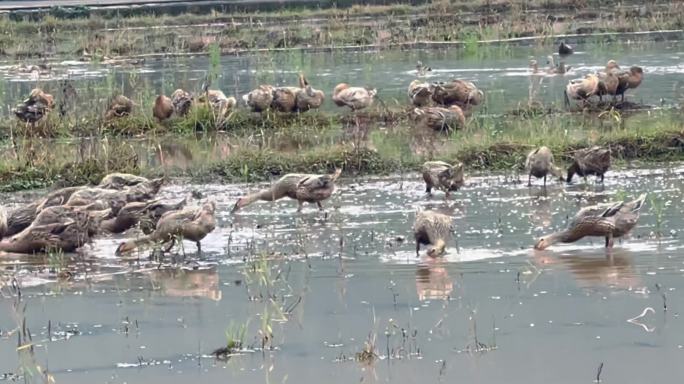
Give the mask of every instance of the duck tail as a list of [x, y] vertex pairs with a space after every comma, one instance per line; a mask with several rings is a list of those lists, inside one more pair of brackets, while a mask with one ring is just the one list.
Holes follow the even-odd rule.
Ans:
[[640, 210], [643, 206], [645, 204], [646, 196], [647, 198], [647, 193], [643, 193], [635, 200], [629, 203], [631, 210], [631, 211], [635, 212]]
[[242, 99], [246, 105], [247, 103], [248, 105], [249, 99], [249, 94], [244, 94], [246, 95], [242, 95]]

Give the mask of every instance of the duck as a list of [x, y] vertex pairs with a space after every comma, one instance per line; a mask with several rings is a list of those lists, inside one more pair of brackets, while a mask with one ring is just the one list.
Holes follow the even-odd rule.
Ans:
[[0, 222], [0, 226], [3, 230], [0, 234], [0, 239], [7, 236], [11, 236], [20, 232], [29, 226], [33, 222], [40, 211], [47, 208], [64, 204], [73, 193], [84, 187], [68, 187], [56, 190], [49, 193], [45, 197], [37, 199], [29, 204], [14, 209], [5, 215], [5, 220]]
[[422, 61], [417, 61], [416, 66], [416, 74], [419, 76], [425, 76], [427, 73], [432, 71], [432, 68], [423, 64]]
[[103, 214], [99, 212], [88, 212], [74, 207], [54, 206], [43, 209], [29, 226], [10, 238], [0, 241], [0, 251], [13, 253], [26, 254], [55, 251], [72, 252], [87, 243], [96, 232], [97, 225]]
[[109, 189], [121, 190], [125, 188], [137, 185], [143, 183], [148, 183], [151, 181], [149, 179], [144, 177], [126, 173], [120, 173], [116, 172], [105, 175], [97, 186], [100, 188]]
[[39, 88], [35, 88], [31, 92], [28, 98], [16, 106], [12, 111], [18, 119], [26, 123], [34, 124], [39, 121], [48, 114], [50, 110], [54, 107], [54, 97]]
[[634, 89], [638, 87], [641, 83], [643, 79], [643, 68], [636, 66], [632, 66], [628, 71], [622, 72], [617, 75], [619, 80], [619, 84], [616, 91], [616, 95], [621, 95], [621, 101], [624, 102], [624, 96], [625, 92], [629, 89]]
[[204, 103], [208, 100], [209, 103], [214, 111], [221, 117], [226, 117], [230, 111], [234, 108], [237, 102], [234, 97], [227, 97], [222, 91], [218, 90], [208, 90], [199, 97], [199, 102]]
[[192, 94], [182, 89], [176, 89], [171, 96], [172, 104], [176, 115], [181, 117], [185, 117], [189, 112], [192, 106], [193, 102], [193, 98]]
[[432, 98], [438, 105], [448, 106], [456, 104], [463, 108], [469, 106], [476, 106], [480, 104], [484, 98], [484, 92], [476, 87], [474, 83], [463, 80], [455, 79], [446, 83], [435, 83]]
[[586, 237], [605, 237], [605, 248], [612, 248], [614, 239], [622, 237], [631, 231], [636, 225], [645, 202], [646, 194], [642, 194], [639, 198], [628, 202], [622, 201], [596, 205], [583, 208], [576, 214], [565, 230], [544, 236], [537, 241], [534, 248], [538, 250], [543, 250], [557, 243], [572, 243]]
[[427, 194], [431, 194], [433, 188], [441, 190], [445, 192], [445, 198], [449, 197], [451, 191], [456, 191], [464, 185], [464, 166], [462, 162], [457, 162], [453, 165], [442, 161], [428, 161], [423, 164], [422, 169], [422, 175], [425, 182]]
[[64, 205], [71, 206], [86, 206], [97, 200], [101, 200], [111, 204], [119, 201], [121, 206], [127, 203], [138, 201], [145, 201], [154, 198], [160, 189], [164, 182], [164, 178], [158, 178], [119, 190], [108, 189], [96, 187], [90, 188], [84, 188], [73, 193]]
[[341, 169], [336, 169], [334, 173], [322, 175], [310, 174], [286, 174], [278, 180], [269, 188], [253, 193], [247, 195], [238, 199], [232, 210], [233, 213], [246, 206], [258, 200], [267, 201], [275, 201], [287, 197], [298, 201], [298, 208], [297, 212], [301, 212], [304, 202], [317, 204], [319, 210], [324, 210], [321, 202], [329, 198], [335, 190], [335, 182], [339, 177], [341, 173]]
[[369, 89], [361, 87], [352, 87], [345, 83], [339, 83], [334, 89], [332, 99], [335, 104], [340, 107], [348, 106], [353, 111], [357, 111], [368, 107], [373, 103], [373, 99], [377, 93], [377, 89]]
[[549, 55], [548, 57], [547, 55], [547, 64], [549, 64], [549, 68], [547, 68], [547, 73], [552, 74], [563, 74], [567, 73], [570, 69], [571, 67], [568, 66], [566, 67], [565, 63], [561, 61], [559, 64], [556, 64], [553, 56]]
[[413, 106], [418, 107], [424, 107], [429, 105], [431, 101], [433, 89], [433, 85], [429, 83], [423, 82], [419, 80], [414, 80], [409, 84], [408, 91], [408, 95], [411, 102]]
[[573, 47], [565, 43], [565, 41], [561, 41], [558, 48], [558, 54], [562, 56], [565, 56], [570, 55], [574, 53]]
[[539, 68], [538, 61], [534, 59], [530, 59], [529, 61], [529, 65], [528, 65], [530, 69], [532, 74], [539, 74]]
[[549, 148], [545, 146], [542, 146], [530, 152], [527, 156], [525, 164], [525, 168], [528, 172], [528, 186], [531, 186], [531, 177], [540, 178], [544, 178], [544, 188], [546, 185], [547, 177], [548, 173], [562, 180], [562, 173], [560, 169], [555, 166], [553, 154]]
[[615, 70], [619, 70], [620, 68], [616, 60], [615, 60], [612, 59], [608, 61], [605, 68], [605, 72], [610, 72]]
[[122, 256], [144, 245], [158, 243], [170, 243], [168, 250], [173, 246], [179, 237], [196, 243], [198, 253], [201, 253], [201, 240], [214, 230], [216, 226], [215, 211], [216, 207], [213, 201], [205, 202], [200, 208], [190, 208], [179, 211], [168, 212], [160, 218], [154, 231], [149, 235], [121, 243], [117, 248], [115, 252], [116, 256]]
[[273, 101], [273, 95], [274, 87], [270, 85], [262, 85], [247, 94], [242, 96], [242, 98], [246, 105], [254, 112], [262, 112], [267, 110], [270, 108]]
[[600, 178], [601, 183], [604, 181], [604, 176], [611, 164], [611, 150], [598, 146], [591, 146], [593, 147], [581, 149], [575, 152], [573, 157], [574, 161], [568, 169], [566, 182], [570, 183], [574, 175], [576, 174], [583, 177], [590, 175], [595, 175]]
[[431, 107], [415, 108], [414, 113], [419, 123], [425, 127], [438, 131], [449, 131], [464, 128], [466, 124], [465, 114], [459, 105], [452, 105], [447, 108], [439, 107]]
[[285, 113], [291, 113], [296, 111], [297, 105], [297, 99], [298, 95], [302, 90], [301, 88], [293, 87], [278, 87], [273, 90], [273, 100], [271, 106], [275, 110]]
[[174, 111], [174, 106], [172, 100], [168, 97], [161, 94], [156, 97], [153, 107], [153, 116], [158, 119], [159, 122], [163, 122], [171, 117]]
[[160, 200], [156, 200], [126, 203], [123, 207], [116, 209], [116, 214], [109, 218], [102, 220], [100, 224], [100, 229], [108, 233], [116, 234], [121, 233], [133, 227], [139, 223], [143, 226], [143, 221], [145, 226], [155, 228], [159, 218], [168, 212], [181, 210], [185, 205], [188, 200], [184, 199], [182, 201], [172, 204], [164, 203]]
[[413, 228], [413, 231], [416, 242], [416, 256], [419, 257], [420, 245], [429, 245], [427, 255], [431, 257], [438, 257], [443, 255], [446, 250], [446, 242], [450, 240], [454, 229], [451, 217], [431, 210], [426, 210], [417, 212]]
[[296, 105], [297, 111], [301, 112], [305, 112], [312, 109], [318, 109], [323, 103], [325, 99], [325, 95], [323, 91], [314, 89], [308, 82], [304, 76], [301, 72], [299, 78], [301, 91], [297, 94]]
[[586, 103], [589, 98], [597, 94], [599, 83], [599, 77], [595, 74], [589, 74], [581, 79], [573, 79], [568, 83], [564, 92], [566, 106], [570, 106], [570, 99], [577, 100], [581, 100]]
[[130, 99], [123, 95], [116, 95], [112, 100], [108, 109], [105, 114], [105, 119], [110, 120], [130, 115], [133, 109], [134, 103]]
[[602, 97], [608, 95], [612, 95], [614, 100], [615, 100], [617, 94], [620, 82], [619, 78], [617, 74], [614, 70], [610, 70], [605, 72], [599, 72], [597, 75], [599, 80], [597, 92], [600, 101], [602, 101]]

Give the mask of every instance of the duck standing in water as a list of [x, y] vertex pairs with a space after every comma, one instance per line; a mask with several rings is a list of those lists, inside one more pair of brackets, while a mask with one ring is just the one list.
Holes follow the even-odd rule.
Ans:
[[156, 226], [156, 228], [150, 235], [125, 242], [120, 244], [115, 253], [118, 256], [131, 252], [139, 247], [150, 244], [159, 243], [170, 243], [167, 251], [173, 246], [178, 238], [194, 241], [197, 246], [198, 253], [201, 253], [201, 245], [200, 241], [215, 229], [216, 225], [215, 212], [215, 202], [207, 202], [199, 208], [181, 210], [183, 211], [170, 212], [162, 216]]
[[566, 41], [561, 41], [558, 48], [558, 54], [561, 56], [565, 56], [573, 54], [574, 50], [573, 50], [572, 46], [569, 45], [564, 42]]
[[418, 212], [416, 216], [413, 228], [414, 235], [416, 242], [416, 256], [419, 256], [420, 245], [429, 245], [427, 256], [434, 257], [442, 256], [445, 252], [446, 246], [446, 242], [450, 240], [454, 229], [451, 217], [437, 212], [427, 210]]
[[422, 169], [422, 175], [426, 185], [426, 192], [429, 196], [432, 192], [432, 188], [436, 188], [445, 192], [445, 198], [449, 197], [451, 191], [456, 191], [464, 185], [464, 165], [460, 162], [458, 162], [453, 165], [440, 161], [428, 161], [423, 164]]
[[580, 210], [575, 216], [565, 230], [548, 235], [539, 239], [533, 248], [539, 250], [543, 250], [556, 243], [572, 243], [588, 236], [605, 237], [605, 246], [608, 248], [612, 247], [614, 238], [619, 238], [630, 232], [636, 225], [640, 215], [640, 211], [645, 202], [646, 194], [642, 194], [638, 199], [628, 202], [623, 201], [586, 207]]
[[99, 222], [106, 213], [100, 212], [88, 212], [77, 207], [54, 206], [42, 210], [31, 224], [20, 232], [10, 238], [0, 241], [0, 251], [25, 254], [54, 251], [72, 252], [87, 243], [96, 232]]
[[110, 173], [103, 177], [98, 185], [99, 188], [121, 190], [125, 188], [133, 186], [144, 183], [148, 183], [151, 181], [144, 177], [131, 174], [123, 173]]
[[466, 124], [465, 114], [459, 105], [453, 105], [447, 108], [439, 107], [426, 107], [414, 109], [414, 113], [419, 124], [425, 127], [438, 131], [446, 132], [464, 128]]
[[[187, 201], [184, 199], [176, 204], [170, 204], [164, 203], [159, 200], [126, 203], [124, 206], [117, 209], [114, 217], [103, 219], [100, 224], [100, 229], [106, 232], [115, 234], [122, 233], [140, 223], [141, 227], [145, 226], [142, 232], [147, 233], [151, 232], [148, 228], [154, 230], [160, 218], [168, 212], [177, 211], [183, 208]], [[144, 232], [146, 228], [149, 232]]]
[[593, 74], [588, 74], [583, 78], [570, 80], [564, 91], [565, 101], [566, 106], [570, 106], [570, 99], [577, 100], [582, 100], [586, 104], [587, 100], [598, 93], [599, 85], [599, 79], [597, 75]]
[[555, 166], [553, 154], [549, 148], [545, 146], [542, 146], [532, 151], [528, 154], [526, 159], [525, 168], [528, 172], [528, 186], [531, 186], [531, 177], [542, 178], [544, 179], [544, 187], [546, 187], [547, 176], [549, 173], [562, 180], [562, 173], [560, 169]]
[[433, 85], [429, 83], [422, 82], [419, 80], [413, 80], [410, 84], [408, 88], [408, 95], [411, 102], [415, 107], [424, 107], [430, 105], [433, 89]]
[[576, 174], [583, 177], [590, 175], [595, 175], [600, 178], [601, 183], [604, 181], [604, 176], [611, 164], [611, 154], [610, 150], [599, 146], [594, 146], [589, 148], [581, 149], [575, 152], [574, 156], [574, 160], [567, 172], [567, 183], [571, 182], [574, 175]]
[[133, 110], [134, 104], [130, 99], [123, 95], [116, 95], [112, 100], [109, 107], [105, 114], [105, 119], [110, 120], [122, 117], [129, 116]]
[[302, 210], [304, 202], [311, 203], [316, 203], [319, 209], [323, 210], [321, 202], [329, 198], [335, 190], [335, 182], [341, 174], [341, 169], [337, 169], [333, 174], [320, 175], [306, 174], [288, 174], [282, 177], [278, 180], [269, 188], [241, 197], [234, 205], [232, 212], [238, 211], [239, 209], [259, 200], [266, 201], [275, 201], [287, 197], [298, 201], [298, 213]]

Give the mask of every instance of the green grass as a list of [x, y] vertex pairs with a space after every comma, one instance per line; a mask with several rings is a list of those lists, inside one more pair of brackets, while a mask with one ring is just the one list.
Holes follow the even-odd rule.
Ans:
[[466, 128], [447, 135], [420, 129], [403, 117], [381, 130], [374, 127], [355, 136], [354, 131], [344, 120], [321, 112], [296, 116], [272, 115], [264, 118], [251, 114], [238, 114], [232, 128], [225, 132], [179, 135], [173, 130], [159, 131], [137, 141], [106, 134], [87, 145], [68, 139], [32, 139], [18, 143], [17, 156], [0, 158], [0, 190], [10, 191], [58, 185], [75, 185], [95, 182], [108, 172], [116, 171], [137, 173], [149, 176], [165, 175], [190, 177], [197, 181], [226, 182], [267, 180], [289, 172], [325, 173], [341, 167], [346, 175], [378, 175], [414, 171], [426, 160], [462, 161], [470, 171], [516, 172], [522, 170], [526, 154], [535, 147], [545, 145], [552, 149], [560, 166], [569, 165], [574, 150], [591, 145], [609, 146], [618, 165], [622, 160], [639, 159], [645, 161], [684, 161], [684, 124], [680, 111], [652, 111], [622, 117], [618, 120], [611, 118], [598, 118], [596, 114], [572, 114], [532, 115], [528, 117], [483, 117], [472, 119]]

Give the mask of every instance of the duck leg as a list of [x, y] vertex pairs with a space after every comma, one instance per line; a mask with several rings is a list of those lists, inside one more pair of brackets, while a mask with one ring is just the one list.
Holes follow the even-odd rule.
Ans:
[[416, 241], [416, 257], [419, 257], [420, 245], [419, 241], [417, 239]]
[[300, 200], [298, 200], [298, 207], [297, 212], [300, 213], [302, 211], [303, 207], [303, 202]]
[[320, 211], [324, 211], [324, 209], [320, 201], [316, 202], [316, 203]]
[[612, 248], [614, 244], [613, 236], [611, 232], [610, 234], [605, 237], [605, 247], [608, 248]]
[[426, 184], [426, 193], [429, 197], [431, 194], [432, 186], [430, 184]]
[[531, 174], [529, 174], [528, 177], [528, 185], [526, 186], [530, 187], [532, 186], [531, 181]]
[[196, 242], [197, 250], [198, 255], [201, 255], [202, 253], [201, 245], [200, 241], [198, 241]]
[[164, 253], [169, 253], [170, 251], [175, 245], [176, 240], [175, 237], [169, 240], [169, 246], [164, 249], [163, 250]]
[[543, 187], [546, 188], [546, 185], [547, 177], [548, 176], [544, 175], [543, 182]]

